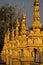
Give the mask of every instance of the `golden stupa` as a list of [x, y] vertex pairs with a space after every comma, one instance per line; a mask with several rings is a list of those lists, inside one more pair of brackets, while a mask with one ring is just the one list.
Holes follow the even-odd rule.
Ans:
[[[5, 35], [4, 40], [4, 45], [1, 55], [3, 61], [6, 62], [7, 65], [40, 65], [38, 64], [42, 65], [41, 64], [43, 65], [43, 31], [41, 31], [42, 25], [40, 22], [40, 4], [38, 0], [35, 0], [34, 5], [33, 3], [34, 9], [34, 21], [32, 25], [32, 30], [29, 30], [28, 32], [28, 28], [26, 26], [26, 14], [23, 10], [21, 17], [21, 23], [18, 17], [18, 10], [16, 14], [17, 15], [15, 19], [15, 30], [12, 23], [12, 32], [11, 30], [12, 34], [10, 33], [9, 26], [8, 29]], [[11, 39], [10, 40], [10, 36], [11, 34]], [[20, 29], [20, 30], [19, 31], [19, 29]]]

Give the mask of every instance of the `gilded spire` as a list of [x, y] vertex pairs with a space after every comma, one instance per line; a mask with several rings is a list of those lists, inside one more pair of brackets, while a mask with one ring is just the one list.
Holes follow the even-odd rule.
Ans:
[[8, 25], [8, 29], [7, 34], [9, 34], [10, 33], [9, 28], [9, 22]]
[[12, 25], [12, 38], [10, 39], [14, 40], [14, 32], [13, 23]]
[[15, 22], [16, 30], [15, 28], [16, 32], [16, 39], [18, 37], [19, 33], [19, 25], [20, 25], [18, 17], [18, 7], [16, 7], [15, 10]]
[[18, 14], [18, 7], [16, 7], [15, 10], [15, 18], [16, 26], [19, 26]]
[[34, 21], [32, 25], [33, 28], [41, 28], [42, 24], [40, 22], [40, 4], [38, 0], [35, 0], [34, 5]]
[[38, 0], [35, 0], [35, 2], [38, 2]]
[[8, 41], [10, 37], [10, 32], [9, 27], [7, 32], [8, 36]]
[[[5, 35], [4, 43], [5, 42], [10, 41], [9, 40], [10, 36], [9, 24], [9, 20], [8, 22], [8, 29]], [[8, 41], [6, 41], [6, 40], [7, 40]]]
[[23, 10], [22, 15], [22, 19], [26, 19], [26, 14]]
[[18, 18], [18, 7], [16, 7], [15, 10], [15, 18]]
[[19, 35], [19, 26], [20, 24], [18, 18], [17, 18], [15, 22], [16, 22], [16, 37], [20, 36]]
[[34, 5], [38, 5], [36, 6], [40, 5], [39, 0], [35, 0]]
[[22, 13], [21, 17], [22, 19], [22, 23], [26, 24], [26, 14], [24, 8], [24, 4], [23, 2], [22, 9]]
[[21, 27], [21, 35], [26, 35], [26, 14], [23, 10], [22, 13], [22, 15], [21, 20], [22, 18]]
[[24, 10], [24, 4], [23, 2], [22, 9], [22, 18], [25, 19], [26, 19], [26, 14]]

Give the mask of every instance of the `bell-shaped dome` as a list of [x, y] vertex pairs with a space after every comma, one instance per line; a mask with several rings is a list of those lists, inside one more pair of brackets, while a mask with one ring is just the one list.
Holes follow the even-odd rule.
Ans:
[[37, 21], [33, 23], [32, 26], [34, 28], [41, 28], [42, 26], [43, 25], [39, 22]]

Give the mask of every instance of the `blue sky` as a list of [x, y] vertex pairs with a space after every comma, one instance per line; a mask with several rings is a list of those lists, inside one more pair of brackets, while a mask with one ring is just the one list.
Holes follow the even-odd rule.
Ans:
[[[22, 9], [23, 5], [24, 2], [24, 9], [26, 13], [27, 17], [27, 22], [26, 20], [27, 26], [28, 26], [32, 24], [33, 22], [33, 5], [32, 7], [34, 0], [0, 0], [0, 6], [4, 4], [8, 4], [7, 3], [13, 6], [17, 5], [19, 9], [23, 10]], [[39, 0], [40, 4], [40, 18], [41, 16], [40, 21], [43, 25], [43, 0]]]

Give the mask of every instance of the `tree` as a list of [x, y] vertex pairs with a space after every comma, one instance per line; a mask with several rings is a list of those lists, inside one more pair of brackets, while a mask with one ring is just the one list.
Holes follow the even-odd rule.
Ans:
[[4, 35], [8, 27], [8, 23], [11, 23], [12, 22], [14, 17], [15, 17], [15, 8], [11, 6], [7, 5], [8, 6], [4, 5], [0, 7], [0, 52], [2, 49], [2, 47], [4, 43], [3, 44], [4, 39]]

